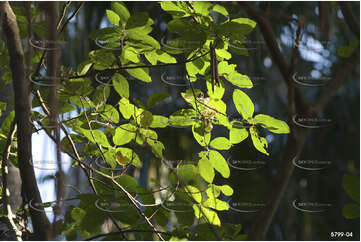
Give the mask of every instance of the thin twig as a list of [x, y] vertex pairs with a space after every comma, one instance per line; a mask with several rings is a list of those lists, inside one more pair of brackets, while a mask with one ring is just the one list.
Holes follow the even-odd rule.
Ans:
[[1, 168], [2, 172], [2, 196], [3, 196], [2, 200], [2, 204], [4, 209], [4, 213], [7, 217], [10, 224], [11, 224], [12, 228], [16, 235], [17, 241], [22, 241], [22, 233], [17, 227], [15, 223], [13, 218], [14, 216], [12, 212], [11, 204], [9, 203], [10, 193], [8, 186], [8, 163], [10, 151], [11, 149], [12, 141], [14, 138], [17, 128], [16, 123], [14, 120], [11, 125], [8, 137], [6, 141], [5, 147], [3, 152]]

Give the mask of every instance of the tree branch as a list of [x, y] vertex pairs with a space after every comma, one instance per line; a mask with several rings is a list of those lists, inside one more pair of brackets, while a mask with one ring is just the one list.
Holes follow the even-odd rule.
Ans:
[[17, 241], [22, 241], [22, 233], [17, 227], [13, 219], [14, 215], [13, 215], [11, 206], [8, 201], [10, 194], [8, 187], [8, 161], [11, 149], [12, 141], [16, 133], [16, 125], [14, 121], [13, 121], [7, 138], [2, 158], [1, 171], [2, 169], [2, 203], [4, 210], [5, 215], [7, 215], [8, 220], [11, 225], [13, 230], [15, 233]]
[[260, 12], [247, 2], [238, 2], [248, 14], [250, 16], [256, 21], [258, 25], [267, 44], [273, 60], [278, 67], [280, 71], [284, 81], [286, 82], [287, 86], [294, 86], [295, 96], [296, 106], [303, 114], [308, 106], [303, 97], [303, 95], [299, 87], [294, 85], [294, 81], [292, 79], [292, 73], [289, 72], [290, 69], [285, 58], [278, 47], [278, 43], [272, 30], [272, 27], [269, 22]]
[[356, 49], [353, 55], [348, 59], [341, 63], [335, 76], [332, 80], [331, 80], [329, 85], [325, 87], [321, 94], [318, 98], [314, 103], [314, 104], [310, 106], [310, 111], [317, 114], [320, 113], [327, 104], [336, 93], [340, 86], [346, 81], [348, 77], [359, 63], [360, 61], [359, 53], [359, 49]]
[[[15, 97], [15, 118], [18, 129], [17, 135], [18, 143], [18, 159], [21, 179], [27, 201], [32, 200], [37, 203], [41, 203], [41, 197], [38, 188], [33, 168], [30, 162], [32, 157], [31, 142], [32, 128], [29, 121], [30, 113], [29, 84], [26, 80], [24, 61], [24, 55], [18, 26], [17, 24], [15, 15], [8, 2], [0, 2], [0, 9], [3, 32], [5, 36], [10, 58], [10, 67], [12, 75]], [[36, 239], [41, 240], [50, 240], [50, 224], [46, 216], [44, 211], [37, 211], [33, 209], [30, 209], [30, 213]]]
[[345, 2], [341, 1], [337, 3], [339, 3], [342, 13], [347, 24], [351, 30], [357, 37], [359, 40], [360, 36], [360, 27], [358, 22], [359, 22], [353, 14], [348, 2]]

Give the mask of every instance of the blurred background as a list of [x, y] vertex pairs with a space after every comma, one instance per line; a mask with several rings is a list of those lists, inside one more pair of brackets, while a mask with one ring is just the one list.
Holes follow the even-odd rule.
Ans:
[[[265, 239], [270, 240], [329, 240], [331, 231], [353, 232], [353, 237], [341, 239], [359, 240], [360, 219], [346, 219], [342, 213], [344, 205], [353, 202], [342, 187], [342, 177], [346, 174], [359, 176], [360, 140], [360, 89], [359, 70], [344, 83], [322, 112], [321, 117], [330, 121], [325, 126], [310, 129], [304, 148], [299, 159], [294, 161], [295, 170]], [[269, 18], [281, 51], [287, 60], [291, 59], [292, 45], [297, 27], [296, 19], [303, 17], [305, 21], [299, 49], [300, 55], [296, 68], [297, 80], [312, 83], [327, 83], [335, 74], [335, 66], [345, 58], [340, 47], [352, 45], [355, 41], [337, 2], [328, 2], [328, 16], [320, 15], [319, 2], [252, 2], [251, 4], [272, 13]], [[217, 174], [215, 184], [229, 184], [235, 192], [230, 203], [232, 210], [220, 213], [221, 221], [242, 225], [242, 231], [246, 233], [250, 230], [258, 210], [267, 203], [266, 198], [272, 178], [277, 175], [281, 158], [285, 151], [288, 135], [275, 135], [262, 128], [263, 136], [268, 140], [270, 156], [266, 156], [255, 150], [249, 139], [223, 153], [231, 165], [231, 179], [225, 180]], [[231, 62], [237, 65], [238, 72], [249, 76], [255, 85], [251, 90], [245, 90], [255, 104], [255, 113], [267, 114], [282, 120], [288, 120], [287, 87], [277, 66], [272, 61], [269, 50], [258, 27], [247, 37], [248, 56], [233, 55]], [[62, 49], [62, 64], [76, 69], [78, 64], [87, 59], [89, 51], [100, 48], [87, 37], [93, 30], [110, 26], [104, 11], [110, 8], [110, 2], [86, 2], [76, 17], [72, 19], [64, 33], [66, 44]], [[138, 80], [129, 80], [131, 96], [145, 102], [152, 94], [163, 91], [172, 95], [153, 110], [153, 114], [168, 115], [186, 105], [180, 95], [187, 87], [167, 84], [160, 79], [165, 69], [159, 68], [150, 70], [153, 82], [147, 84]], [[165, 147], [165, 158], [169, 160], [191, 160], [201, 148], [193, 138], [191, 128], [167, 128], [156, 130]], [[163, 37], [171, 38], [171, 33], [166, 32], [166, 24], [172, 17], [162, 11], [158, 2], [125, 2], [130, 12], [146, 11], [154, 21], [152, 36], [159, 41]], [[160, 162], [152, 159], [149, 151], [141, 150], [143, 166], [140, 170], [131, 170], [138, 175], [139, 184], [146, 186], [152, 170], [158, 169]], [[51, 141], [47, 140], [44, 133], [33, 134], [33, 154], [37, 154], [39, 160], [50, 160], [52, 155], [50, 151]], [[68, 183], [83, 192], [90, 191], [82, 171], [77, 168], [71, 168], [69, 162], [63, 167], [67, 172]], [[55, 201], [55, 194], [48, 191], [54, 187], [53, 181], [45, 178], [56, 172], [44, 170], [37, 172], [43, 201]], [[299, 84], [307, 102], [312, 102], [322, 91], [323, 85], [305, 85]], [[235, 108], [232, 103], [232, 93], [229, 89], [223, 99], [227, 104], [227, 115], [237, 118]], [[229, 2], [224, 5], [230, 13], [240, 17], [249, 17], [239, 6]], [[350, 2], [354, 16], [359, 20], [359, 2]], [[166, 70], [179, 76], [184, 72], [179, 67]], [[228, 136], [228, 131], [219, 127], [216, 136]], [[110, 97], [109, 103], [116, 104], [119, 97], [113, 93]], [[203, 87], [204, 83], [198, 80], [194, 87]], [[69, 14], [74, 10], [75, 4], [70, 9]], [[93, 82], [94, 87], [100, 83]], [[178, 80], [178, 84], [182, 84], [182, 80]], [[77, 193], [69, 189], [69, 193]]]

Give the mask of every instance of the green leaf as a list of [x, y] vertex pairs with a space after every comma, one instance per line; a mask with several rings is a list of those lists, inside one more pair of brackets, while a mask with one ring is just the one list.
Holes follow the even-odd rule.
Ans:
[[131, 15], [129, 19], [127, 20], [126, 27], [127, 30], [135, 28], [138, 28], [143, 26], [147, 24], [149, 16], [148, 13], [144, 12], [138, 12], [136, 13]]
[[169, 31], [174, 33], [183, 34], [188, 31], [192, 26], [192, 24], [191, 24], [187, 21], [179, 19], [174, 19], [170, 21], [169, 21], [166, 26]]
[[344, 175], [342, 181], [343, 187], [347, 194], [355, 201], [359, 203], [360, 201], [360, 181], [359, 177], [350, 175]]
[[125, 98], [129, 98], [129, 85], [127, 80], [121, 75], [117, 73], [115, 73], [112, 77], [112, 82], [116, 91], [120, 96]]
[[222, 185], [221, 188], [222, 193], [227, 196], [231, 196], [233, 193], [233, 189], [228, 185]]
[[252, 82], [247, 75], [243, 75], [235, 71], [228, 75], [226, 79], [234, 85], [240, 88], [248, 88], [248, 89], [253, 87], [253, 83]]
[[117, 129], [116, 127], [115, 133], [113, 137], [113, 141], [115, 145], [123, 145], [128, 143], [133, 139], [135, 139], [137, 127], [133, 126], [133, 125], [129, 123], [127, 124], [120, 125]]
[[123, 49], [120, 57], [122, 61], [126, 63], [130, 61], [134, 63], [139, 63], [140, 61], [139, 55], [138, 54], [136, 50], [132, 47], [128, 47]]
[[106, 13], [107, 17], [111, 24], [118, 26], [119, 26], [120, 17], [113, 11], [111, 10], [106, 10]]
[[152, 124], [153, 118], [153, 117], [152, 113], [146, 110], [145, 111], [144, 110], [140, 116], [140, 126], [143, 127], [148, 127]]
[[214, 139], [213, 139], [210, 144], [210, 146], [216, 149], [221, 150], [227, 150], [231, 148], [231, 144], [229, 140], [227, 138], [223, 137], [218, 137]]
[[224, 211], [229, 209], [229, 206], [227, 202], [217, 199], [214, 197], [209, 197], [202, 205], [206, 207], [212, 208], [219, 211]]
[[223, 85], [222, 81], [220, 81], [220, 85], [214, 85], [214, 93], [212, 90], [212, 85], [210, 81], [208, 81], [206, 82], [207, 88], [207, 93], [210, 98], [215, 99], [221, 99], [223, 97], [225, 90], [224, 86]]
[[212, 5], [211, 3], [204, 1], [194, 1], [193, 3], [193, 7], [196, 13], [198, 13], [204, 16], [208, 16], [209, 14], [209, 9]]
[[86, 211], [78, 207], [76, 207], [71, 210], [71, 215], [72, 219], [78, 222], [79, 222], [83, 219], [86, 214]]
[[218, 56], [227, 60], [231, 59], [232, 56], [231, 53], [224, 49], [215, 49], [215, 51], [217, 55]]
[[120, 22], [121, 25], [126, 23], [130, 16], [130, 14], [124, 3], [120, 2], [111, 2], [111, 7], [114, 12], [119, 16]]
[[77, 74], [79, 75], [83, 75], [87, 73], [90, 68], [92, 64], [88, 59], [87, 61], [85, 61], [79, 64], [77, 68]]
[[235, 106], [237, 110], [242, 116], [245, 120], [246, 119], [252, 118], [254, 111], [254, 106], [251, 100], [248, 96], [247, 94], [246, 94], [242, 91], [238, 89], [236, 89], [233, 93], [233, 99]]
[[100, 49], [100, 50], [91, 51], [89, 54], [90, 60], [94, 64], [93, 68], [96, 70], [103, 70], [111, 67], [115, 61], [116, 60], [114, 54], [108, 50], [104, 49]]
[[213, 6], [212, 10], [219, 13], [224, 15], [228, 17], [229, 15], [227, 10], [222, 6], [218, 4], [217, 4]]
[[188, 195], [194, 199], [197, 203], [201, 203], [202, 199], [202, 197], [201, 193], [198, 188], [195, 187], [190, 185], [188, 185], [184, 187], [184, 189]]
[[197, 122], [192, 125], [192, 132], [194, 137], [198, 143], [202, 146], [206, 146], [209, 144], [211, 136], [210, 132], [206, 132], [202, 124], [202, 122]]
[[201, 211], [202, 213], [206, 218], [209, 223], [217, 226], [220, 226], [221, 224], [220, 220], [216, 212], [210, 209], [203, 206], [200, 206]]
[[148, 108], [152, 108], [159, 104], [161, 102], [171, 96], [169, 95], [171, 94], [164, 92], [160, 92], [155, 94], [154, 94], [149, 97], [147, 101], [147, 106]]
[[119, 122], [119, 115], [118, 111], [111, 105], [107, 104], [106, 105], [101, 107], [98, 111], [100, 112], [102, 117], [106, 120], [110, 122], [117, 123]]
[[137, 167], [141, 167], [141, 163], [139, 158], [137, 154], [131, 149], [122, 147], [120, 147], [116, 149], [116, 152], [120, 152], [122, 155], [127, 161], [129, 163]]
[[222, 24], [218, 27], [218, 29], [221, 33], [227, 37], [235, 36], [242, 36], [250, 33], [255, 28], [256, 24], [256, 22], [247, 18], [237, 18]]
[[262, 114], [258, 114], [253, 118], [253, 122], [256, 124], [260, 124], [263, 127], [274, 133], [280, 134], [283, 133], [290, 133], [290, 129], [288, 125], [283, 121], [279, 120], [267, 115]]
[[177, 5], [180, 3], [176, 2], [166, 1], [161, 1], [160, 4], [162, 9], [167, 12], [175, 16], [179, 17], [183, 16], [184, 17], [188, 15], [184, 9]]
[[257, 129], [254, 127], [252, 127], [249, 129], [252, 141], [255, 148], [261, 152], [267, 155], [269, 155], [265, 148], [267, 148], [268, 145], [266, 139], [262, 137], [259, 137]]
[[230, 142], [233, 144], [237, 144], [241, 142], [247, 138], [248, 137], [248, 133], [246, 129], [244, 128], [238, 128], [232, 127], [230, 130]]
[[123, 34], [121, 28], [117, 27], [106, 27], [108, 28], [99, 29], [92, 32], [89, 36], [90, 39], [94, 40], [98, 39], [103, 40], [120, 40]]
[[178, 177], [179, 177], [186, 183], [188, 183], [196, 177], [197, 173], [197, 167], [196, 169], [195, 165], [189, 164], [181, 164], [176, 170]]
[[128, 45], [140, 51], [149, 51], [155, 49], [160, 49], [160, 45], [159, 42], [149, 35], [145, 33], [148, 31], [143, 30], [143, 32], [139, 32], [138, 30], [127, 30], [127, 36], [130, 40], [129, 39]]
[[[92, 131], [84, 129], [81, 129], [81, 130], [85, 137], [89, 139], [92, 143], [97, 143], [102, 146], [107, 147], [111, 147], [111, 145], [109, 143], [107, 138], [103, 132], [99, 130], [92, 130]], [[94, 135], [94, 139], [93, 137]]]
[[134, 105], [130, 103], [128, 99], [124, 98], [122, 98], [119, 102], [119, 110], [122, 115], [125, 119], [130, 119], [130, 117], [134, 114], [136, 110]]
[[224, 74], [229, 75], [235, 71], [236, 65], [234, 64], [228, 64], [228, 62], [227, 61], [223, 61], [218, 63], [218, 71], [219, 75], [223, 75]]
[[156, 157], [161, 158], [163, 157], [163, 151], [165, 148], [162, 142], [158, 141], [159, 140], [147, 139], [147, 143], [151, 146], [152, 150], [152, 152]]
[[212, 183], [215, 175], [214, 170], [209, 160], [205, 158], [203, 158], [199, 160], [198, 165], [198, 169], [199, 173], [202, 177], [203, 179], [209, 183]]
[[137, 190], [138, 185], [137, 181], [134, 177], [127, 175], [122, 175], [117, 178], [116, 181], [129, 192], [136, 192]]
[[228, 164], [222, 155], [219, 152], [212, 150], [209, 153], [209, 159], [212, 165], [224, 178], [228, 178], [230, 175], [230, 170]]
[[167, 126], [168, 122], [168, 118], [160, 115], [153, 115], [153, 119], [151, 125], [148, 127], [153, 128], [163, 128]]
[[134, 77], [144, 82], [146, 82], [148, 83], [152, 81], [150, 76], [149, 75], [149, 70], [146, 68], [135, 68], [131, 69], [126, 69], [127, 72]]
[[6, 109], [7, 104], [4, 102], [0, 102], [0, 110], [5, 111]]
[[184, 126], [188, 126], [193, 125], [194, 122], [195, 124], [196, 111], [193, 109], [181, 109], [170, 115], [169, 119], [168, 121], [170, 125], [179, 126], [183, 127]]
[[360, 205], [356, 204], [346, 204], [343, 208], [342, 212], [343, 216], [347, 219], [355, 219], [360, 217]]

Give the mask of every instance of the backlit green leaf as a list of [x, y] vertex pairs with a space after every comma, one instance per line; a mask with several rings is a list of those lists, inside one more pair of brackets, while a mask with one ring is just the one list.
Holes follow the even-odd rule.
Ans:
[[261, 152], [267, 155], [269, 155], [265, 148], [267, 148], [268, 145], [266, 139], [258, 135], [258, 132], [255, 127], [251, 127], [249, 130], [250, 132], [251, 138], [255, 148]]
[[199, 173], [203, 179], [209, 183], [212, 183], [215, 175], [214, 170], [209, 160], [205, 158], [201, 158], [198, 163], [198, 167]]
[[231, 144], [229, 140], [227, 138], [223, 137], [218, 137], [214, 139], [213, 139], [210, 144], [211, 147], [219, 150], [227, 150], [231, 148]]
[[255, 124], [259, 124], [263, 127], [274, 133], [280, 134], [283, 133], [290, 133], [290, 130], [288, 124], [283, 121], [279, 120], [267, 115], [262, 114], [258, 114], [253, 118], [253, 122], [255, 122]]
[[125, 24], [129, 18], [130, 16], [130, 14], [124, 3], [120, 2], [116, 2], [114, 1], [112, 2], [111, 3], [111, 7], [114, 12], [119, 16], [121, 25], [122, 24]]
[[209, 159], [212, 165], [224, 178], [228, 178], [230, 175], [230, 170], [228, 164], [222, 155], [219, 152], [212, 150], [209, 153]]
[[236, 89], [233, 93], [233, 100], [237, 110], [242, 116], [245, 120], [246, 119], [252, 118], [254, 111], [254, 106], [251, 100], [248, 96], [247, 94], [246, 94], [242, 91], [238, 89]]
[[124, 124], [119, 126], [115, 131], [115, 135], [113, 137], [113, 141], [115, 145], [123, 145], [128, 143], [133, 139], [135, 138], [136, 132], [135, 132], [137, 128], [131, 124], [127, 123], [129, 124]]
[[108, 19], [111, 24], [116, 25], [118, 26], [119, 24], [120, 18], [114, 11], [110, 10], [106, 10], [106, 14]]
[[127, 72], [134, 77], [144, 82], [150, 82], [152, 81], [150, 76], [149, 75], [149, 70], [145, 68], [134, 68], [132, 69], [126, 69]]
[[129, 98], [129, 85], [127, 80], [121, 75], [117, 73], [115, 73], [112, 78], [112, 83], [113, 81], [114, 88], [120, 96], [125, 98]]

